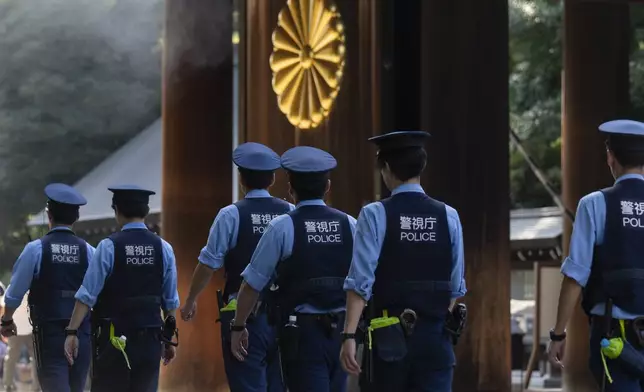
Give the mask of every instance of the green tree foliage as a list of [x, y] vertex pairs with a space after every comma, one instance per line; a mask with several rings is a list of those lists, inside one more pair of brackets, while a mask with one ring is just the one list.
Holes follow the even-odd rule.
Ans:
[[[542, 169], [555, 189], [560, 189], [561, 72], [562, 68], [562, 7], [561, 2], [553, 2], [546, 0], [527, 1], [521, 0], [510, 0], [510, 125], [524, 142], [524, 148]], [[514, 146], [510, 146], [510, 165], [511, 200], [514, 208], [544, 206], [553, 204], [551, 198], [528, 167], [523, 157]]]
[[[561, 183], [560, 159], [561, 131], [561, 84], [562, 62], [562, 20], [563, 2], [544, 0], [510, 0], [510, 124], [522, 140], [524, 147], [542, 170], [555, 190], [560, 191]], [[511, 200], [513, 208], [549, 206], [554, 204], [551, 198], [532, 172], [519, 152], [511, 145], [510, 163]], [[631, 111], [635, 119], [644, 120], [644, 7], [640, 5], [631, 5], [632, 45], [630, 68], [631, 90]]]
[[21, 228], [27, 215], [42, 208], [44, 201], [42, 189], [49, 182], [75, 182], [120, 146], [160, 115], [160, 35], [163, 19], [163, 0], [0, 0], [0, 201], [0, 266], [11, 265], [25, 237]]

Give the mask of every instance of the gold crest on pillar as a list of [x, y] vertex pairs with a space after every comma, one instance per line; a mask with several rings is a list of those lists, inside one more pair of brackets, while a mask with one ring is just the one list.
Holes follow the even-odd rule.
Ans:
[[278, 107], [292, 125], [301, 130], [315, 129], [328, 117], [340, 89], [345, 61], [345, 42], [344, 27], [336, 5], [328, 0], [288, 0], [278, 16], [277, 25], [272, 35], [273, 51], [270, 57], [270, 67], [272, 71], [272, 87], [277, 97]]

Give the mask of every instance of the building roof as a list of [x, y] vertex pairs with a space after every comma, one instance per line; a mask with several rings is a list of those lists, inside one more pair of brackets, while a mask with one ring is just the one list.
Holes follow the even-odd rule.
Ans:
[[[135, 184], [147, 189], [154, 190], [157, 194], [150, 197], [150, 214], [158, 214], [161, 210], [162, 189], [161, 185], [162, 169], [162, 120], [158, 119], [146, 129], [140, 133], [100, 164], [73, 186], [88, 200], [87, 205], [80, 208], [80, 216], [79, 223], [109, 219], [113, 219], [114, 215], [111, 206], [112, 193], [107, 188], [114, 185], [123, 184]], [[42, 210], [28, 221], [28, 226], [34, 226], [47, 224], [45, 211]]]
[[542, 207], [544, 208], [520, 209], [511, 211], [510, 216], [510, 239], [513, 249], [530, 247], [533, 248], [542, 248], [558, 246], [563, 230], [563, 212], [557, 207]]

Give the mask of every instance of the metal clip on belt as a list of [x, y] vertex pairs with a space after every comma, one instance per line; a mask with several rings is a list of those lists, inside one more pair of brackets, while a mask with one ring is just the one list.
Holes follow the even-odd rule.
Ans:
[[416, 312], [410, 309], [405, 309], [401, 314], [399, 318], [404, 332], [407, 337], [411, 336], [414, 331], [414, 328], [418, 318]]

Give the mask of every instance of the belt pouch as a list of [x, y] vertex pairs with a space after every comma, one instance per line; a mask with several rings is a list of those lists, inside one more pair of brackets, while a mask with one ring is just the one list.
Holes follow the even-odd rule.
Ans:
[[372, 349], [375, 349], [375, 353], [383, 362], [394, 362], [399, 361], [405, 358], [408, 352], [406, 338], [398, 317], [385, 317], [371, 319], [369, 330], [369, 337], [373, 345]]

